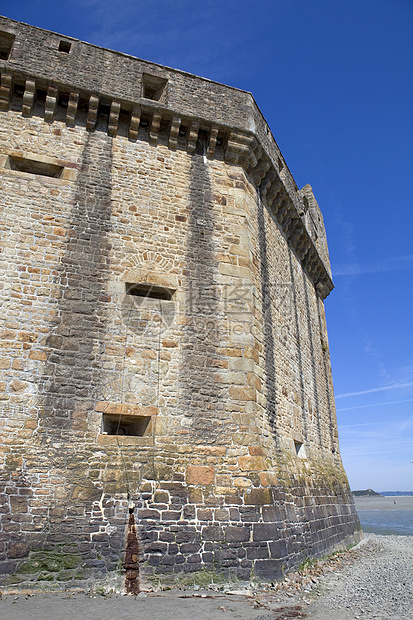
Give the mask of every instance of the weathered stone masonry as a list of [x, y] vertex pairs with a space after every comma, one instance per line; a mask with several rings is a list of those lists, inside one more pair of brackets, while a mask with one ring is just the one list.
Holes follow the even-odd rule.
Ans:
[[333, 290], [323, 218], [309, 184], [299, 191], [266, 123], [249, 93], [0, 17], [0, 86], [1, 282], [0, 570], [3, 587], [80, 586], [100, 582], [136, 592], [140, 583], [226, 579], [275, 579], [307, 557], [317, 556], [359, 540], [360, 529], [339, 452], [323, 299]]

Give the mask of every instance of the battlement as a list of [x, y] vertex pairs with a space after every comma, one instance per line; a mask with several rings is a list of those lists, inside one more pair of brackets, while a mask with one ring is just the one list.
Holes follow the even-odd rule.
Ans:
[[67, 126], [73, 126], [85, 115], [87, 130], [94, 130], [99, 119], [105, 119], [108, 135], [127, 134], [129, 140], [146, 139], [154, 146], [163, 139], [171, 149], [184, 148], [189, 154], [195, 151], [198, 138], [203, 137], [208, 158], [223, 157], [226, 162], [242, 166], [248, 174], [312, 280], [322, 298], [326, 297], [333, 287], [326, 243], [317, 240], [326, 238], [322, 218], [317, 221], [318, 233], [308, 217], [304, 191], [299, 191], [276, 142], [251, 93], [234, 88], [181, 71], [165, 67], [114, 51], [98, 47], [72, 38], [0, 17], [0, 110], [8, 110], [12, 102], [20, 106], [22, 115], [42, 114], [46, 122], [52, 123], [57, 116], [64, 116]]

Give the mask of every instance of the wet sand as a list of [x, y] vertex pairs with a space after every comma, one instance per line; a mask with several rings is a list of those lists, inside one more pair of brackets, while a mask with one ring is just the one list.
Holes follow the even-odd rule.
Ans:
[[265, 620], [272, 620], [273, 616], [263, 616], [263, 612], [252, 607], [244, 595], [228, 595], [207, 591], [203, 593], [197, 592], [173, 590], [168, 592], [135, 597], [113, 595], [109, 597], [98, 596], [93, 597], [83, 594], [64, 594], [60, 593], [38, 594], [29, 597], [21, 596], [5, 596], [0, 603], [0, 618], [7, 620], [45, 620], [49, 618], [55, 620], [132, 620], [136, 619], [161, 620]]
[[354, 497], [356, 508], [358, 510], [378, 510], [382, 511], [395, 510], [413, 510], [413, 496], [389, 496], [381, 497], [374, 496], [370, 497]]

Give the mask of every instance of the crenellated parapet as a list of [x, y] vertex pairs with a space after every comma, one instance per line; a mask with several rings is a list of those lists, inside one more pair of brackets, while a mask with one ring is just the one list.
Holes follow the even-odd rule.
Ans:
[[[59, 110], [65, 111], [64, 120], [71, 127], [86, 114], [86, 129], [93, 132], [99, 119], [105, 119], [108, 135], [118, 136], [120, 126], [126, 126], [128, 139], [134, 141], [138, 139], [140, 128], [145, 130], [150, 144], [155, 147], [162, 136], [170, 149], [185, 148], [189, 154], [195, 151], [199, 138], [204, 142], [207, 158], [217, 157], [217, 150], [227, 163], [242, 166], [252, 181], [312, 280], [321, 298], [325, 298], [333, 287], [322, 218], [316, 217], [321, 233], [317, 237], [314, 226], [315, 210], [321, 214], [313, 195], [309, 198], [305, 189], [299, 191], [275, 141], [251, 94], [179, 71], [167, 68], [26, 25], [0, 17], [0, 36], [6, 37], [7, 50], [0, 61], [0, 110], [7, 111], [13, 100], [21, 98], [21, 114], [27, 117], [40, 109], [46, 123], [53, 123]], [[208, 105], [204, 101], [205, 88], [208, 88]], [[87, 57], [87, 63], [80, 62]], [[98, 83], [96, 73], [101, 77]]]

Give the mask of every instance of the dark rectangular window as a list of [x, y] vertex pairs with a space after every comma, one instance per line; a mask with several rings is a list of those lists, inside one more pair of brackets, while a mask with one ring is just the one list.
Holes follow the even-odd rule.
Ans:
[[63, 40], [62, 39], [59, 43], [59, 46], [58, 51], [66, 53], [69, 53], [71, 48], [71, 43], [67, 41]]
[[13, 34], [4, 31], [0, 31], [0, 60], [8, 60], [12, 47], [15, 37]]
[[129, 436], [136, 436], [143, 437], [148, 428], [150, 420], [150, 416], [134, 416], [107, 414], [103, 414], [102, 429], [103, 433], [110, 435]]
[[134, 283], [136, 284], [126, 283], [126, 293], [129, 295], [165, 300], [171, 300], [173, 295], [175, 291], [171, 289], [146, 283]]
[[16, 170], [27, 173], [57, 178], [61, 178], [64, 167], [58, 165], [52, 164], [17, 156], [8, 156], [8, 168], [12, 170]]
[[147, 74], [143, 74], [142, 79], [142, 97], [147, 99], [159, 101], [162, 99], [165, 92], [165, 88], [167, 83], [167, 79]]

